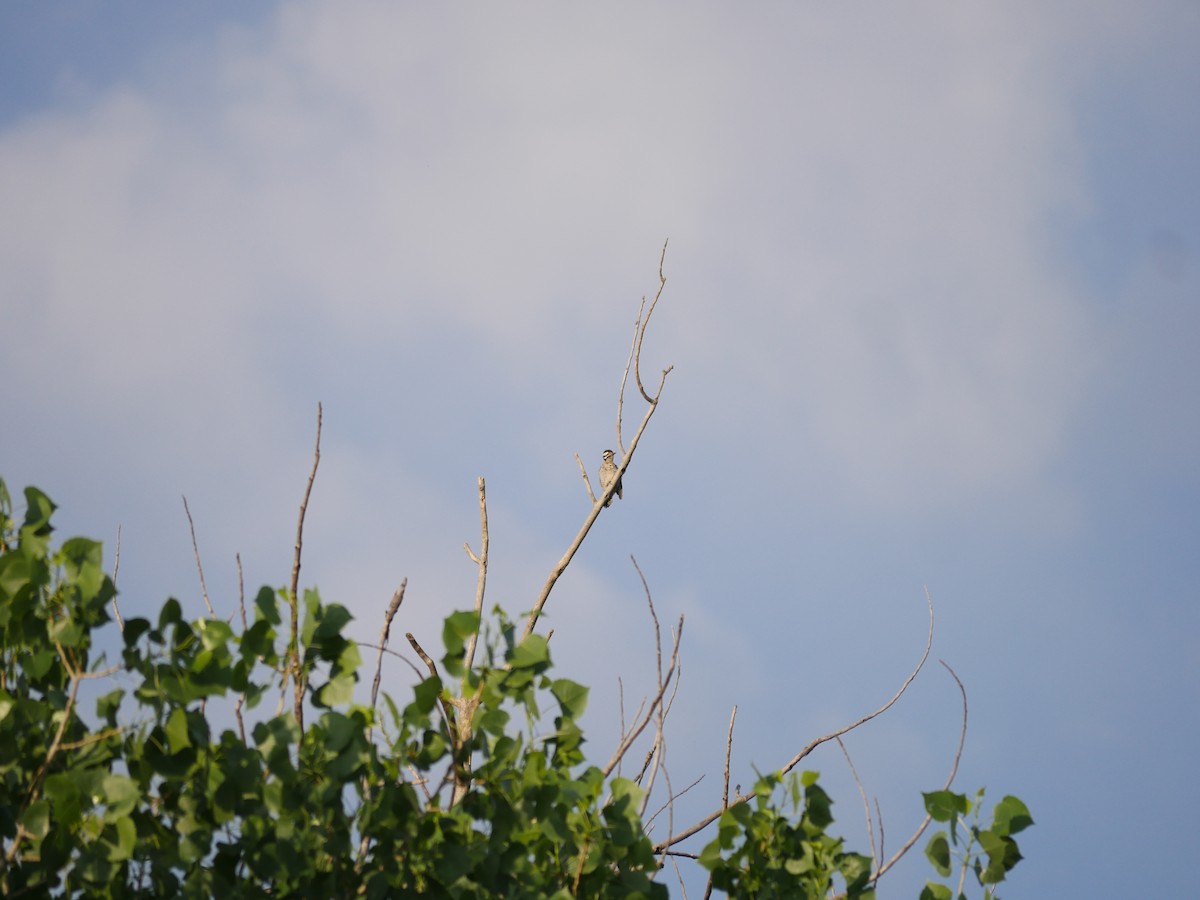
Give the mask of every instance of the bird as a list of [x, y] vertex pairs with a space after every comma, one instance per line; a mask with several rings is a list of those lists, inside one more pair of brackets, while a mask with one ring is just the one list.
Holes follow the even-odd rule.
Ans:
[[[614, 450], [606, 449], [603, 453], [603, 460], [599, 472], [599, 481], [602, 492], [607, 492], [615, 480], [615, 495], [623, 500], [623, 488], [621, 479], [618, 475], [618, 467], [614, 461]], [[606, 507], [611, 506], [612, 500], [611, 495], [605, 504]]]

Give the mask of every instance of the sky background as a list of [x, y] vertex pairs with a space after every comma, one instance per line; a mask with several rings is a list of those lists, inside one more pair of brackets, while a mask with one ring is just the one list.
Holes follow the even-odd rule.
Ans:
[[[574, 453], [594, 471], [615, 437], [616, 398], [640, 297], [653, 294], [664, 240], [668, 283], [642, 352], [648, 379], [675, 365], [614, 506], [605, 511], [546, 608], [558, 673], [594, 686], [586, 725], [595, 757], [606, 761], [617, 736], [619, 675], [630, 710], [652, 687], [653, 636], [631, 553], [643, 568], [664, 624], [685, 616], [682, 685], [668, 725], [668, 766], [675, 789], [705, 776], [675, 807], [677, 829], [719, 806], [725, 732], [735, 702], [734, 782], [780, 766], [810, 739], [856, 719], [891, 697], [920, 656], [927, 630], [925, 586], [936, 608], [933, 656], [951, 663], [968, 688], [971, 718], [957, 789], [1021, 796], [1036, 820], [1005, 896], [1175, 896], [1194, 847], [1200, 714], [1200, 7], [1189, 1], [976, 4], [531, 4], [515, 8], [351, 2], [153, 4], [78, 2], [0, 5], [0, 471], [14, 494], [34, 483], [60, 503], [59, 534], [122, 540], [119, 579], [124, 615], [153, 615], [168, 595], [204, 613], [181, 494], [189, 499], [212, 601], [224, 615], [235, 609], [239, 552], [248, 589], [288, 582], [297, 509], [310, 465], [317, 403], [324, 403], [323, 456], [308, 513], [302, 581], [355, 613], [354, 635], [373, 641], [392, 590], [409, 578], [398, 627], [436, 648], [442, 617], [473, 602], [476, 572], [461, 545], [479, 546], [476, 477], [487, 478], [491, 536], [490, 602], [526, 610], [589, 510]], [[951, 678], [932, 661], [894, 709], [846, 739], [866, 789], [881, 805], [889, 850], [921, 821], [921, 792], [942, 786], [958, 737], [960, 700]], [[829, 745], [813, 755], [850, 846], [867, 849], [861, 802], [839, 751]], [[880, 898], [915, 897], [930, 870], [919, 850], [880, 885]], [[626, 443], [645, 409], [633, 395], [626, 402]], [[386, 674], [399, 695], [411, 676], [399, 663]]]

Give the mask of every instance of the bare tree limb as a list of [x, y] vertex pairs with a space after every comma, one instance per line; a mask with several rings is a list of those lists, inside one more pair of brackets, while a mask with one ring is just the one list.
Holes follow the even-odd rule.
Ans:
[[[942, 789], [949, 790], [956, 776], [961, 759], [967, 730], [968, 712], [967, 697], [964, 685], [952, 668], [945, 661], [939, 660], [953, 678], [959, 690], [962, 703], [962, 721], [958, 743], [950, 772]], [[928, 812], [914, 833], [890, 859], [876, 870], [870, 879], [871, 883], [875, 883], [902, 858], [907, 854], [920, 838], [932, 820]]]
[[215, 618], [215, 612], [210, 602], [205, 583], [204, 575], [199, 553], [194, 525], [192, 517], [187, 501], [186, 496], [182, 497], [186, 515], [188, 520], [195, 560], [197, 567], [202, 594], [204, 602], [210, 616]]
[[112, 602], [112, 606], [115, 618], [117, 622], [119, 630], [123, 631], [124, 623], [119, 610], [116, 590], [120, 559], [121, 537], [121, 526], [118, 524], [117, 531], [113, 572], [111, 578], [114, 588], [114, 594]]
[[580, 469], [583, 480], [585, 484], [590, 501], [595, 504], [597, 499], [593, 491], [587, 471], [582, 461], [578, 452], [575, 452], [575, 458]]
[[609, 776], [615, 768], [623, 756], [649, 723], [672, 681], [677, 668], [679, 648], [683, 624], [683, 615], [679, 619], [672, 650], [671, 659], [667, 669], [665, 678], [657, 693], [645, 713], [622, 740], [608, 763], [602, 770], [605, 777]]
[[660, 257], [659, 272], [660, 284], [654, 299], [641, 323], [641, 327], [638, 333], [636, 351], [634, 355], [635, 377], [639, 390], [647, 403], [653, 405], [658, 401], [659, 391], [652, 399], [646, 391], [640, 375], [640, 361], [642, 342], [651, 317], [659, 299], [663, 292], [666, 282], [665, 275], [663, 270], [669, 238], [664, 244]]
[[[854, 722], [836, 731], [813, 740], [800, 751], [781, 769], [780, 774], [784, 775], [788, 773], [815, 749], [822, 744], [835, 739], [857, 728], [880, 715], [891, 707], [906, 691], [923, 667], [931, 650], [934, 622], [932, 599], [927, 589], [926, 596], [929, 614], [929, 627], [927, 641], [920, 660], [895, 695], [879, 708]], [[725, 809], [721, 807], [678, 834], [672, 836], [665, 842], [665, 846], [671, 846], [696, 834], [718, 819]], [[753, 798], [755, 792], [739, 793], [733, 802], [737, 803], [747, 801]], [[656, 853], [660, 852], [664, 844], [658, 844], [654, 849]]]
[[377, 698], [381, 683], [382, 659], [389, 640], [390, 630], [392, 622], [400, 607], [404, 598], [407, 582], [406, 577], [395, 592], [385, 613], [384, 621], [381, 629], [376, 664], [371, 693], [371, 710], [375, 710], [377, 706]]
[[653, 311], [665, 288], [664, 264], [667, 242], [664, 243], [659, 265], [659, 288], [644, 318], [639, 311], [638, 323], [635, 327], [635, 341], [631, 356], [639, 390], [647, 403], [648, 407], [628, 449], [623, 449], [622, 434], [623, 394], [628, 374], [628, 362], [618, 395], [617, 430], [618, 447], [622, 447], [622, 457], [614, 482], [596, 498], [585, 468], [577, 453], [577, 459], [593, 505], [571, 545], [552, 569], [528, 617], [522, 638], [531, 634], [556, 583], [568, 566], [599, 515], [604, 503], [609, 502], [628, 467], [639, 441], [655, 411], [668, 375], [674, 367], [670, 365], [662, 371], [658, 388], [652, 398], [645, 389], [640, 377], [640, 356], [646, 330]]
[[472, 667], [481, 625], [487, 575], [489, 544], [489, 535], [485, 480], [481, 475], [478, 480], [481, 538], [481, 550], [478, 556], [471, 552], [469, 545], [465, 545], [468, 554], [478, 567], [478, 574], [475, 607], [476, 626], [469, 640], [464, 661], [464, 679], [468, 677]]
[[303, 672], [299, 642], [299, 604], [298, 595], [302, 550], [302, 538], [306, 512], [320, 459], [320, 444], [323, 414], [322, 404], [318, 403], [318, 410], [313, 462], [300, 507], [296, 535], [289, 598], [291, 617], [291, 656], [294, 693], [294, 716], [302, 734], [304, 730], [303, 717], [303, 699], [306, 688], [306, 678]]
[[[657, 407], [657, 394], [654, 402], [648, 409], [618, 469], [617, 476], [612, 485], [596, 499], [577, 535], [562, 557], [552, 569], [527, 620], [522, 639], [531, 634], [556, 583], [568, 566], [604, 507], [604, 502], [611, 498], [617, 485], [630, 464], [633, 455], [644, 431]], [[671, 369], [663, 370], [658, 390], [660, 395], [665, 380]]]
[[873, 865], [878, 868], [880, 861], [880, 854], [876, 846], [873, 822], [870, 805], [864, 787], [844, 742], [839, 736], [836, 741], [844, 756], [861, 797], [863, 804]]

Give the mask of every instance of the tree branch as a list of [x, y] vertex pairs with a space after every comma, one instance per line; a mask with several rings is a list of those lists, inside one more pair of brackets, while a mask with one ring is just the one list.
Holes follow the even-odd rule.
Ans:
[[478, 479], [478, 487], [481, 529], [481, 549], [478, 557], [473, 553], [468, 545], [464, 545], [469, 556], [478, 566], [477, 590], [475, 604], [476, 627], [469, 640], [464, 661], [464, 679], [468, 677], [472, 668], [481, 624], [487, 574], [489, 546], [489, 535], [485, 481], [481, 475]]
[[[931, 650], [934, 622], [932, 599], [927, 589], [926, 596], [929, 613], [929, 627], [926, 646], [917, 665], [893, 697], [880, 707], [849, 725], [811, 741], [780, 770], [780, 775], [785, 775], [789, 772], [815, 749], [822, 744], [835, 739], [855, 729], [885, 712], [903, 695], [923, 667]], [[696, 834], [718, 819], [724, 811], [723, 807], [706, 816], [688, 828], [655, 847], [656, 854], [665, 846], [671, 846]], [[738, 795], [734, 800], [734, 804], [752, 799], [755, 795], [752, 790]]]
[[303, 699], [306, 687], [306, 679], [303, 672], [299, 642], [299, 615], [298, 590], [302, 551], [302, 536], [307, 507], [320, 460], [320, 443], [323, 415], [323, 406], [319, 402], [313, 462], [300, 507], [296, 534], [289, 600], [291, 615], [291, 629], [292, 669], [294, 692], [294, 716], [302, 734], [304, 730], [303, 717]]
[[194, 525], [192, 517], [187, 501], [186, 496], [182, 496], [183, 502], [188, 520], [195, 560], [197, 566], [200, 584], [202, 591], [202, 596], [210, 617], [215, 618], [215, 612], [210, 602], [205, 583], [204, 575], [199, 553]]

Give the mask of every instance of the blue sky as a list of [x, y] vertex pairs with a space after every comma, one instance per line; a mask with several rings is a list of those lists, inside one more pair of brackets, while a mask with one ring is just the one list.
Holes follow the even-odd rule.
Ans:
[[[803, 743], [878, 706], [899, 686], [924, 645], [926, 585], [936, 605], [935, 655], [954, 665], [970, 692], [970, 726], [958, 789], [1022, 796], [1037, 820], [1008, 893], [1015, 896], [1171, 896], [1193, 846], [1200, 692], [1200, 76], [1200, 13], [1191, 2], [868, 6], [536, 5], [519, 11], [374, 3], [66, 4], [0, 6], [0, 472], [13, 491], [36, 483], [60, 503], [62, 533], [122, 538], [120, 584], [126, 614], [150, 613], [170, 594], [203, 612], [180, 494], [191, 506], [213, 603], [231, 611], [240, 552], [249, 586], [285, 584], [318, 400], [326, 409], [322, 464], [309, 510], [303, 581], [353, 610], [368, 641], [398, 581], [410, 579], [403, 626], [435, 645], [442, 616], [473, 601], [475, 572], [461, 545], [478, 542], [475, 478], [487, 477], [493, 558], [488, 599], [524, 610], [588, 512], [573, 453], [595, 468], [614, 437], [616, 394], [639, 298], [654, 291], [664, 238], [668, 285], [643, 352], [648, 372], [675, 365], [617, 502], [604, 515], [547, 607], [559, 672], [594, 686], [588, 727], [597, 756], [607, 758], [616, 728], [617, 676], [631, 699], [650, 690], [651, 633], [630, 555], [637, 555], [665, 621], [684, 614], [683, 680], [667, 741], [674, 785], [706, 776], [676, 807], [677, 824], [717, 806], [729, 707], [739, 704], [734, 780], [783, 764]], [[919, 791], [941, 786], [958, 732], [958, 694], [940, 667], [930, 666], [891, 712], [847, 741], [894, 848], [921, 818]], [[846, 838], [865, 848], [861, 804], [835, 748], [814, 754]], [[880, 897], [915, 897], [927, 868], [919, 858], [882, 883]], [[627, 403], [627, 436], [642, 413]]]

